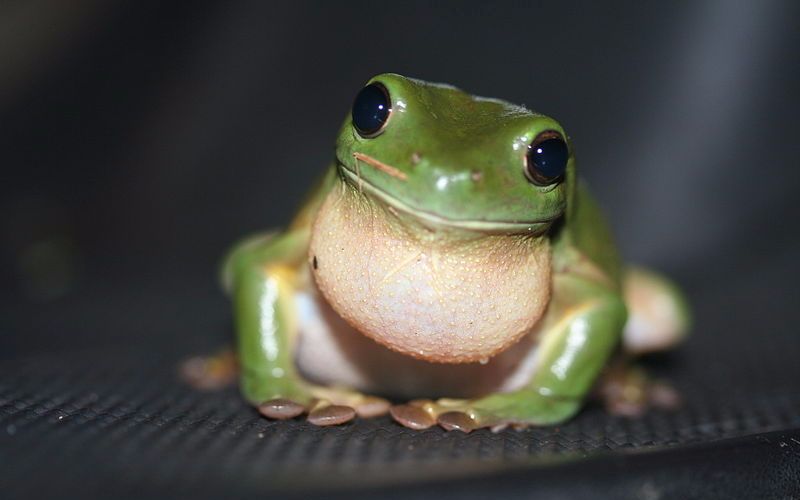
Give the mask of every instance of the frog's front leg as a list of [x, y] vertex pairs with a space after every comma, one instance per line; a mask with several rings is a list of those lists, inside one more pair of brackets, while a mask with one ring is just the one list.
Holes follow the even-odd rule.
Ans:
[[358, 415], [368, 417], [388, 411], [388, 402], [351, 391], [317, 386], [304, 381], [294, 364], [295, 345], [298, 329], [294, 300], [295, 288], [298, 284], [298, 269], [305, 263], [309, 234], [305, 228], [279, 234], [269, 234], [249, 239], [237, 246], [228, 257], [223, 268], [223, 283], [232, 295], [237, 335], [237, 346], [240, 368], [241, 389], [246, 399], [253, 404], [267, 417], [281, 419], [292, 418], [308, 412], [310, 422], [319, 425], [342, 424]]
[[618, 343], [626, 318], [626, 308], [619, 294], [608, 285], [577, 274], [556, 273], [553, 282], [553, 299], [543, 321], [539, 346], [537, 368], [530, 381], [523, 388], [507, 393], [498, 393], [474, 400], [460, 400], [444, 399], [433, 402], [418, 402], [392, 409], [394, 418], [407, 426], [419, 428], [421, 423], [435, 421], [444, 428], [468, 431], [482, 427], [501, 428], [508, 425], [548, 425], [562, 422], [575, 414]]

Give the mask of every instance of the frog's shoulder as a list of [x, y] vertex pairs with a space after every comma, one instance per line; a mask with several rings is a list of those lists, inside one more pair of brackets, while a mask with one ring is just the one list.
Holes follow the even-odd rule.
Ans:
[[556, 251], [565, 254], [576, 252], [595, 263], [604, 273], [616, 283], [620, 283], [622, 266], [616, 243], [609, 225], [605, 218], [601, 208], [583, 181], [578, 180], [568, 200], [568, 208], [566, 217], [554, 236]]

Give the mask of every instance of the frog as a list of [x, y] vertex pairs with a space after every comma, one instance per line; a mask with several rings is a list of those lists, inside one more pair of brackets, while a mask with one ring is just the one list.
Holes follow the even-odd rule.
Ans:
[[235, 244], [224, 259], [221, 282], [232, 301], [241, 394], [267, 419], [305, 418], [313, 425], [326, 426], [388, 414], [402, 426], [419, 430], [434, 427], [464, 431], [561, 424], [577, 414], [615, 359], [632, 359], [643, 353], [670, 349], [683, 340], [689, 328], [689, 308], [681, 290], [663, 275], [623, 263], [607, 220], [584, 182], [577, 177], [573, 141], [556, 119], [504, 100], [476, 96], [452, 86], [386, 73], [371, 77], [359, 91], [339, 131], [333, 159], [286, 228], [256, 234]]

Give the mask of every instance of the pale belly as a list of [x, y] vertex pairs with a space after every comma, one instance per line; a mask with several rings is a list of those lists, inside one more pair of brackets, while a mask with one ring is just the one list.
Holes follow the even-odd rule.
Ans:
[[297, 291], [295, 298], [299, 323], [299, 335], [296, 353], [296, 364], [304, 377], [317, 383], [350, 387], [367, 393], [411, 399], [429, 397], [471, 397], [517, 389], [525, 385], [534, 372], [537, 360], [536, 342], [537, 332], [535, 328], [527, 335], [506, 350], [484, 363], [442, 364], [421, 360], [390, 350], [355, 330], [335, 312], [312, 284], [307, 291]]

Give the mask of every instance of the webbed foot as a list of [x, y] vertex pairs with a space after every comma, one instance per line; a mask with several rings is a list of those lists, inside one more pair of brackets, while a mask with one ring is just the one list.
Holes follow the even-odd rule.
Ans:
[[608, 412], [615, 416], [638, 417], [646, 413], [648, 409], [653, 408], [668, 410], [677, 409], [681, 404], [681, 397], [677, 390], [665, 382], [651, 379], [643, 369], [633, 366], [628, 366], [623, 364], [609, 369], [602, 377], [597, 386], [597, 394]]
[[288, 390], [281, 391], [287, 396], [277, 396], [257, 405], [258, 411], [267, 418], [282, 420], [295, 418], [307, 413], [307, 421], [312, 424], [320, 426], [327, 426], [343, 424], [352, 420], [357, 416], [363, 418], [370, 418], [386, 414], [389, 410], [391, 404], [383, 398], [367, 395], [341, 388], [332, 388], [308, 385], [310, 386], [295, 386]]
[[489, 428], [496, 432], [510, 426], [518, 429], [531, 425], [549, 425], [559, 423], [574, 415], [581, 406], [581, 400], [549, 397], [538, 394], [530, 390], [523, 389], [518, 391], [494, 394], [483, 398], [470, 400], [458, 399], [420, 400], [393, 407], [391, 411], [392, 417], [400, 424], [413, 429], [424, 429], [436, 424], [446, 430], [456, 430], [467, 433], [480, 428]]

